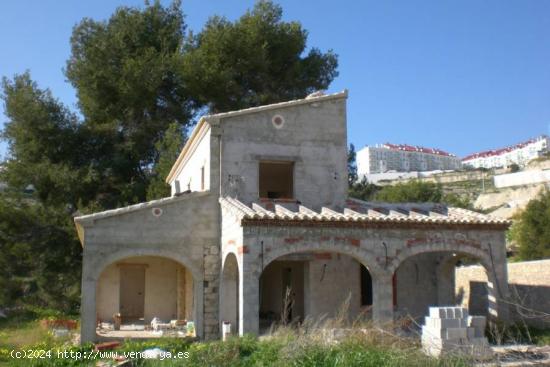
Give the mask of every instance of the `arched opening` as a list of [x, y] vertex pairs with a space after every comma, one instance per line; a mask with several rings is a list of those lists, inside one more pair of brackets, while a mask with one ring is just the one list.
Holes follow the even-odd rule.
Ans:
[[239, 330], [239, 268], [236, 256], [232, 253], [229, 253], [226, 257], [223, 265], [222, 272], [220, 294], [220, 317], [222, 322], [229, 322], [231, 325], [231, 334], [238, 334]]
[[483, 284], [476, 285], [474, 298], [478, 304], [474, 308], [468, 301], [473, 296], [466, 295], [463, 285], [458, 286], [456, 282], [456, 270], [465, 264], [480, 264], [480, 260], [469, 254], [457, 252], [442, 251], [440, 252], [429, 252], [417, 254], [406, 258], [398, 267], [394, 275], [394, 306], [397, 318], [406, 316], [415, 319], [420, 325], [423, 317], [429, 314], [429, 307], [440, 306], [453, 306], [460, 305], [469, 309], [471, 315], [487, 315], [496, 304], [490, 300], [495, 300], [492, 284], [488, 279], [485, 266], [483, 268]]
[[194, 315], [194, 282], [192, 274], [185, 266], [171, 259], [157, 256], [139, 256], [124, 258], [109, 265], [101, 272], [96, 285], [96, 304], [97, 336], [105, 338], [145, 338], [165, 336], [184, 336], [188, 333], [184, 328], [188, 321], [193, 321]]
[[[344, 316], [349, 321], [354, 321], [358, 319], [368, 319], [372, 317], [373, 292], [372, 287], [373, 279], [367, 267], [351, 256], [334, 252], [298, 252], [281, 256], [270, 262], [264, 269], [260, 277], [259, 304], [260, 333], [265, 333], [275, 324], [301, 323], [306, 319], [317, 320]], [[341, 316], [340, 312], [345, 309], [346, 314]]]

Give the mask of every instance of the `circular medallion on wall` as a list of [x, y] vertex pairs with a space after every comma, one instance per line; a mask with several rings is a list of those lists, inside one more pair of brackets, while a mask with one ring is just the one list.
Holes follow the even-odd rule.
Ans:
[[272, 123], [275, 128], [280, 129], [284, 126], [285, 121], [283, 117], [281, 115], [277, 114], [272, 117]]
[[163, 214], [163, 210], [160, 208], [153, 208], [152, 211], [153, 216], [158, 217], [159, 217]]

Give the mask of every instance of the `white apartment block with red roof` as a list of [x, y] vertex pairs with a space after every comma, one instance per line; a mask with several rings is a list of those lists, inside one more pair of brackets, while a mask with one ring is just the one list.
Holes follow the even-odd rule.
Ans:
[[394, 144], [386, 143], [381, 145], [367, 146], [357, 152], [356, 156], [358, 171], [358, 175], [364, 175], [389, 172], [412, 172], [456, 170], [461, 168], [462, 164], [460, 159], [454, 155], [439, 149], [414, 146], [403, 144]]
[[503, 148], [475, 153], [468, 156], [462, 159], [462, 165], [477, 168], [488, 168], [507, 167], [513, 164], [524, 166], [531, 160], [539, 157], [549, 151], [550, 142], [550, 138], [544, 134], [540, 136], [515, 145]]

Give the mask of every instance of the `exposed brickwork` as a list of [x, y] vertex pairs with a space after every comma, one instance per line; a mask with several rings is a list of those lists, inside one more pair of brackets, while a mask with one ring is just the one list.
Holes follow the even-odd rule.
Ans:
[[315, 259], [320, 260], [331, 260], [332, 258], [332, 257], [331, 253], [315, 253], [314, 256]]
[[240, 254], [246, 254], [250, 252], [248, 251], [250, 251], [248, 246], [240, 246], [238, 247], [237, 248], [237, 253]]

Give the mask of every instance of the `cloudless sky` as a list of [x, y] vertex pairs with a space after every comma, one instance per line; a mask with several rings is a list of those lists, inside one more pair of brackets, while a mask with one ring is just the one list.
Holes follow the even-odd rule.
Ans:
[[[550, 134], [550, 1], [542, 0], [400, 0], [359, 1], [355, 0], [286, 0], [278, 2], [283, 6], [285, 20], [299, 20], [309, 32], [308, 45], [318, 47], [324, 51], [332, 48], [339, 56], [339, 76], [332, 84], [329, 93], [349, 88], [348, 113], [348, 140], [359, 148], [365, 145], [385, 142], [404, 143], [440, 148], [462, 156], [477, 151], [505, 146], [542, 134]], [[50, 88], [54, 95], [73, 109], [77, 109], [75, 91], [65, 79], [63, 69], [70, 52], [69, 40], [73, 26], [85, 16], [98, 20], [108, 18], [119, 5], [143, 6], [142, 0], [19, 0], [0, 2], [0, 75], [11, 77], [28, 69], [41, 88]], [[189, 29], [199, 31], [209, 16], [216, 14], [235, 20], [254, 4], [253, 0], [183, 0], [183, 7]], [[0, 157], [6, 154], [6, 144], [0, 144]], [[0, 105], [0, 124], [7, 120]]]

